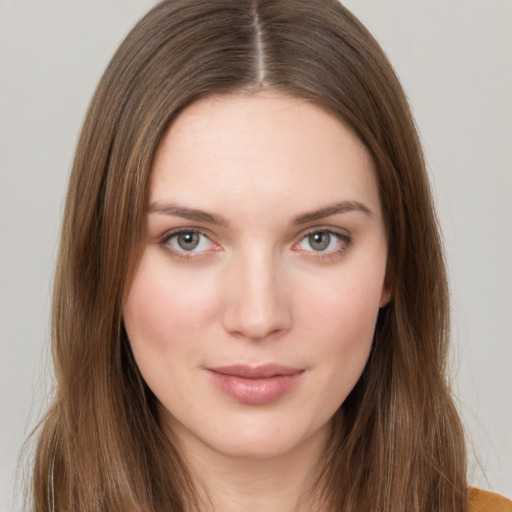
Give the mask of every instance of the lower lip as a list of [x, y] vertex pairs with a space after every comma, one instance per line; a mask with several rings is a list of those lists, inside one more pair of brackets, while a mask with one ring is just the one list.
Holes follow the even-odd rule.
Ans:
[[252, 405], [259, 405], [269, 403], [278, 399], [288, 391], [296, 384], [303, 372], [301, 371], [288, 375], [278, 375], [270, 377], [260, 378], [255, 379], [223, 374], [208, 370], [210, 377], [215, 385], [225, 394], [240, 403]]

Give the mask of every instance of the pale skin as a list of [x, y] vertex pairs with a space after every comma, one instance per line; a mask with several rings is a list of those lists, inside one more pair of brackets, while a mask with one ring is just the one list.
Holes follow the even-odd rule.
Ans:
[[[203, 98], [181, 112], [161, 141], [151, 172], [146, 244], [123, 306], [124, 320], [134, 355], [142, 375], [159, 401], [162, 419], [178, 442], [208, 511], [313, 511], [307, 500], [331, 427], [332, 416], [356, 384], [368, 358], [378, 311], [390, 301], [386, 286], [387, 242], [374, 166], [365, 146], [341, 122], [311, 103], [271, 91]], [[220, 369], [235, 366], [250, 371], [277, 365], [289, 369], [293, 376], [274, 375], [257, 380], [223, 375]]]

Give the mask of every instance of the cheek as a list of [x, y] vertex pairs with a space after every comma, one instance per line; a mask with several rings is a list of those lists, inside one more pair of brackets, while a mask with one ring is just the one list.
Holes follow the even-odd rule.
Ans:
[[326, 411], [330, 414], [340, 406], [357, 382], [366, 364], [372, 345], [376, 321], [380, 307], [384, 269], [375, 272], [359, 271], [351, 267], [350, 272], [340, 272], [335, 279], [323, 281], [322, 286], [309, 286], [317, 292], [302, 296], [302, 331], [307, 339], [314, 343], [315, 367], [324, 369], [318, 375], [317, 389], [330, 389], [330, 397], [325, 405]]
[[213, 319], [218, 316], [214, 310], [215, 305], [218, 301], [212, 300], [213, 293], [212, 284], [196, 277], [192, 279], [188, 272], [178, 271], [166, 262], [166, 256], [148, 247], [143, 255], [123, 307], [123, 317], [126, 330], [135, 360], [145, 381], [159, 399], [168, 404], [184, 401], [191, 392], [188, 378], [189, 372], [194, 370], [200, 360], [203, 349], [202, 343]]
[[322, 336], [317, 345], [319, 351], [323, 357], [323, 361], [329, 365], [336, 374], [340, 372], [345, 376], [357, 374], [356, 381], [366, 362], [373, 340], [375, 326], [378, 310], [367, 298], [356, 294], [347, 295], [342, 299], [328, 303], [326, 307], [317, 310], [317, 316], [310, 322], [311, 331], [314, 331], [315, 327], [321, 325]]
[[191, 279], [187, 272], [171, 272], [165, 257], [148, 248], [143, 256], [125, 301], [123, 309], [124, 324], [136, 362], [147, 384], [156, 392], [162, 382], [168, 382], [177, 393], [181, 388], [175, 384], [193, 365], [202, 353], [204, 341], [211, 326], [218, 314], [215, 309], [218, 301], [214, 300], [213, 284], [201, 279]]
[[[352, 338], [356, 343], [361, 338], [356, 334], [373, 333], [375, 323], [380, 307], [384, 276], [384, 271], [363, 271], [350, 269], [346, 272], [341, 272], [330, 279], [325, 279], [321, 282], [310, 283], [309, 287], [302, 287], [302, 290], [297, 290], [297, 295], [301, 297], [302, 310], [301, 315], [307, 319], [312, 328], [325, 329], [331, 332], [334, 337], [336, 333], [348, 341]], [[349, 336], [350, 332], [355, 336]]]
[[169, 265], [161, 255], [154, 253], [151, 249], [147, 249], [141, 260], [123, 307], [124, 322], [134, 354], [140, 366], [144, 359], [157, 358], [163, 364], [165, 354], [173, 353], [173, 360], [195, 349], [194, 332], [203, 331], [213, 322], [217, 315], [214, 287], [205, 277], [193, 276], [186, 272], [171, 272]]

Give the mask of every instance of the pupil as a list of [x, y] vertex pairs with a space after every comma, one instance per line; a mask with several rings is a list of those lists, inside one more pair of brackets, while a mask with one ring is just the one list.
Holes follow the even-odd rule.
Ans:
[[309, 240], [310, 244], [313, 249], [318, 251], [323, 250], [329, 246], [330, 240], [330, 235], [325, 232], [318, 232], [320, 233], [315, 233], [309, 236]]
[[197, 247], [199, 241], [199, 237], [197, 233], [185, 233], [178, 236], [178, 243], [181, 248], [185, 250], [191, 250]]

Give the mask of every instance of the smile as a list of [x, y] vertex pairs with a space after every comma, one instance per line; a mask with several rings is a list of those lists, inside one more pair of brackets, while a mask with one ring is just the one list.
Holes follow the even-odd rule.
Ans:
[[240, 403], [251, 405], [259, 405], [268, 403], [278, 399], [293, 387], [298, 381], [305, 370], [279, 365], [270, 364], [254, 367], [243, 365], [238, 365], [210, 368], [206, 369], [214, 385], [229, 397]]

